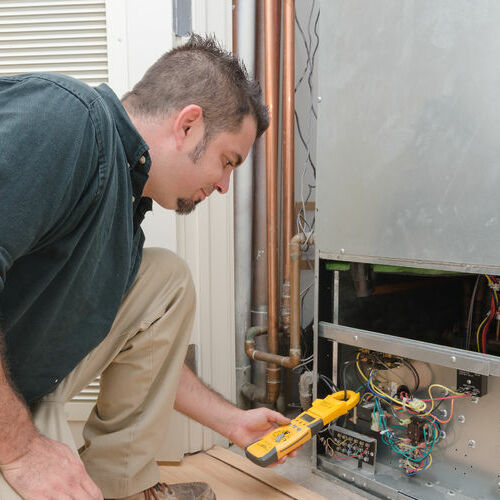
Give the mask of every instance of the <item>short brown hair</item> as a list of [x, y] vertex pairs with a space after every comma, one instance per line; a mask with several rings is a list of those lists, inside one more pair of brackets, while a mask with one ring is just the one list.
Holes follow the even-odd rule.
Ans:
[[133, 113], [154, 117], [166, 115], [173, 111], [181, 109], [190, 104], [199, 105], [202, 109], [206, 129], [205, 140], [218, 132], [237, 130], [245, 116], [250, 115], [256, 120], [258, 138], [269, 126], [268, 108], [263, 102], [261, 89], [258, 82], [250, 79], [243, 63], [235, 56], [222, 48], [214, 38], [193, 34], [186, 44], [173, 49], [166, 53], [151, 66], [140, 81], [121, 99]]

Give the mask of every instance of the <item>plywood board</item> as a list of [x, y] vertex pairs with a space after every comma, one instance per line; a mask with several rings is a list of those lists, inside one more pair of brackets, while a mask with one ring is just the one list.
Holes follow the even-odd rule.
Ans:
[[208, 483], [214, 491], [218, 500], [253, 500], [257, 499], [276, 500], [290, 500], [290, 496], [285, 494], [239, 470], [219, 460], [204, 453], [184, 457], [182, 464], [176, 465], [160, 466], [161, 480], [170, 483], [202, 481]]
[[206, 452], [209, 455], [220, 460], [234, 468], [244, 473], [249, 475], [286, 495], [290, 498], [297, 500], [326, 500], [324, 497], [301, 486], [277, 474], [270, 468], [263, 468], [254, 464], [247, 459], [219, 446], [215, 446]]

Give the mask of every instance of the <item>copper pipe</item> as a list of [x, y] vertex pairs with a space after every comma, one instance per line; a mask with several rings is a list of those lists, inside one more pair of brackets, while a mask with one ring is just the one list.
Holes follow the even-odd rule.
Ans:
[[[253, 230], [252, 283], [252, 305], [250, 325], [267, 326], [268, 305], [267, 288], [267, 249], [266, 198], [267, 194], [265, 174], [266, 168], [265, 148], [266, 134], [256, 140], [254, 149]], [[264, 0], [257, 0], [256, 22], [257, 26], [256, 41], [256, 78], [265, 89], [265, 62], [264, 39]], [[266, 369], [266, 362], [254, 362], [252, 368], [252, 381], [265, 391]], [[267, 338], [257, 339], [256, 344], [258, 349], [267, 350]]]
[[[267, 255], [266, 251], [267, 231], [266, 218], [266, 182], [265, 175], [266, 163], [265, 150], [267, 138], [265, 134], [256, 140], [254, 148], [254, 181], [253, 251], [252, 305], [255, 310], [255, 317], [252, 317], [251, 325], [260, 325], [267, 324]], [[256, 79], [265, 88], [264, 20], [263, 0], [258, 0], [256, 19], [257, 28], [256, 41]]]
[[[266, 102], [269, 107], [270, 119], [270, 125], [266, 133], [266, 174], [267, 190], [266, 203], [267, 213], [268, 293], [268, 352], [276, 355], [278, 351], [278, 246], [277, 194], [278, 124], [279, 119], [278, 108], [278, 86], [279, 74], [276, 70], [279, 64], [279, 53], [276, 49], [276, 26], [278, 22], [280, 2], [276, 0], [265, 0], [264, 7], [265, 55], [265, 92]], [[277, 399], [279, 391], [279, 369], [276, 364], [270, 363], [266, 371], [267, 375], [266, 384], [268, 399], [273, 402]]]
[[[301, 336], [300, 313], [300, 264], [302, 252], [301, 245], [305, 243], [305, 237], [303, 233], [299, 233], [292, 238], [289, 245], [290, 260], [291, 266], [291, 310], [290, 333], [290, 358], [297, 362], [292, 366], [295, 366], [300, 363], [301, 355]], [[311, 236], [308, 241], [313, 244], [313, 237]]]
[[284, 0], [283, 13], [284, 18], [283, 51], [283, 119], [282, 126], [283, 164], [283, 279], [281, 316], [284, 333], [289, 333], [290, 323], [290, 249], [289, 245], [293, 235], [294, 175], [294, 110], [295, 78], [295, 0]]
[[[246, 332], [245, 351], [250, 358], [255, 360], [259, 360], [289, 368], [293, 368], [299, 364], [301, 359], [301, 351], [300, 342], [301, 338], [300, 319], [300, 270], [301, 246], [305, 241], [305, 236], [301, 233], [294, 236], [289, 243], [289, 252], [291, 260], [291, 311], [290, 334], [290, 348], [288, 356], [281, 356], [274, 353], [266, 352], [255, 350], [255, 337], [266, 333], [266, 327], [252, 327]], [[312, 237], [308, 240], [312, 243]], [[271, 373], [276, 373], [276, 370]]]
[[238, 42], [237, 35], [238, 13], [238, 0], [233, 0], [232, 3], [232, 50], [233, 54], [237, 55], [238, 53]]

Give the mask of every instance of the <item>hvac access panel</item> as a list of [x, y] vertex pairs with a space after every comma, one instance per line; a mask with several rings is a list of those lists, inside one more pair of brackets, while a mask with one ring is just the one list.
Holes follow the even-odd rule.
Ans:
[[333, 383], [340, 390], [359, 390], [363, 395], [357, 410], [319, 434], [314, 453], [315, 471], [359, 487], [368, 498], [436, 500], [451, 497], [462, 500], [500, 498], [500, 261], [498, 193], [500, 176], [500, 2], [453, 0], [322, 0], [319, 27], [317, 159], [316, 279], [314, 356], [315, 396], [324, 397]]
[[317, 160], [318, 164], [316, 241], [320, 254], [341, 260], [368, 262], [408, 262], [427, 268], [460, 268], [470, 272], [498, 272], [500, 265], [498, 190], [500, 183], [500, 35], [500, 3], [487, 0], [466, 1], [406, 0], [326, 0], [321, 3], [319, 34]]

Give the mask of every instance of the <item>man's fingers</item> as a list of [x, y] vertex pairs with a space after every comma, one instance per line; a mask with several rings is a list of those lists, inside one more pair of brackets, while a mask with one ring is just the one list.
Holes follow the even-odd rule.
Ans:
[[268, 419], [280, 425], [285, 425], [289, 423], [290, 421], [291, 420], [280, 413], [272, 410], [268, 410]]

